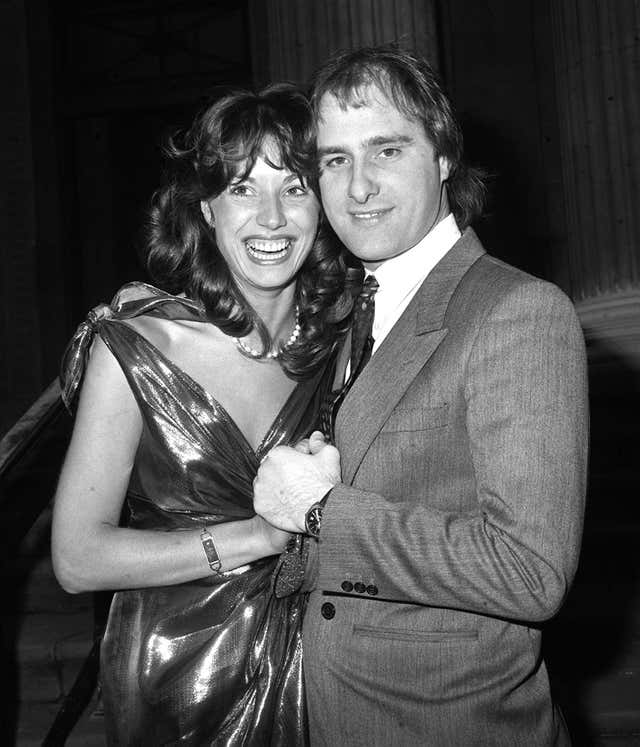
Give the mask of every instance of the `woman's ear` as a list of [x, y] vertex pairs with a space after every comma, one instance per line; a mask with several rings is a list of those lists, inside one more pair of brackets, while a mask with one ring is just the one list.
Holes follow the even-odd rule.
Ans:
[[444, 156], [439, 156], [438, 161], [439, 161], [440, 179], [441, 183], [446, 181], [449, 177], [450, 173], [450, 164], [449, 159]]
[[215, 222], [210, 205], [207, 201], [201, 199], [200, 205], [201, 211], [204, 218], [206, 222], [211, 228], [215, 228]]

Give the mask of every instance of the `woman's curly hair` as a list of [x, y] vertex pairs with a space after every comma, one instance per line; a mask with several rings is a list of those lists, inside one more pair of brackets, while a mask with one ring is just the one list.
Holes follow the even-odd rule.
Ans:
[[[256, 328], [265, 350], [271, 349], [273, 342], [263, 322], [239, 289], [216, 243], [215, 235], [201, 213], [201, 201], [215, 198], [233, 181], [245, 179], [268, 144], [271, 165], [291, 171], [312, 188], [317, 190], [313, 117], [306, 97], [292, 84], [270, 85], [258, 93], [239, 91], [217, 100], [198, 115], [189, 130], [170, 137], [165, 147], [166, 163], [164, 185], [153, 195], [146, 228], [145, 263], [153, 282], [170, 293], [182, 293], [202, 303], [207, 317], [227, 335], [241, 338]], [[301, 334], [295, 343], [280, 350], [279, 360], [286, 374], [297, 381], [312, 375], [328, 357], [346, 330], [353, 292], [346, 280], [345, 250], [327, 223], [321, 219], [316, 240], [297, 277], [295, 295], [300, 313]], [[273, 162], [273, 145], [277, 148], [278, 163]]]

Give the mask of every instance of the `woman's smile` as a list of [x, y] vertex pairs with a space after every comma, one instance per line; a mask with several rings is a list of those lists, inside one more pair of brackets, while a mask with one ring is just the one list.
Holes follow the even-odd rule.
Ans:
[[257, 264], [276, 264], [285, 261], [290, 254], [295, 241], [293, 237], [270, 238], [272, 239], [256, 238], [250, 238], [245, 240], [245, 244], [250, 258]]
[[216, 243], [238, 285], [249, 297], [257, 290], [279, 290], [294, 283], [296, 275], [313, 246], [317, 231], [320, 209], [317, 197], [298, 175], [283, 167], [278, 169], [278, 152], [274, 145], [266, 142], [263, 153], [258, 158], [248, 174], [243, 173], [243, 163], [239, 169], [240, 177], [235, 179], [216, 197], [202, 204], [202, 212], [215, 232]]

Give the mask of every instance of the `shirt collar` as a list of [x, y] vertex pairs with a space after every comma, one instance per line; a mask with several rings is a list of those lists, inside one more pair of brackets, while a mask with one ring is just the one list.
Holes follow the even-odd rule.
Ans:
[[381, 295], [399, 300], [417, 289], [435, 266], [444, 256], [460, 237], [461, 233], [455, 221], [454, 214], [450, 213], [439, 222], [420, 242], [406, 251], [381, 263], [375, 271], [370, 271], [365, 268], [365, 276], [374, 274], [379, 285], [379, 289], [376, 296], [376, 305]]
[[375, 300], [375, 310], [372, 334], [374, 339], [373, 353], [376, 351], [404, 311], [428, 275], [460, 237], [461, 233], [451, 213], [433, 228], [418, 244], [399, 255], [386, 260], [373, 273], [365, 269], [366, 275], [374, 274], [379, 285]]

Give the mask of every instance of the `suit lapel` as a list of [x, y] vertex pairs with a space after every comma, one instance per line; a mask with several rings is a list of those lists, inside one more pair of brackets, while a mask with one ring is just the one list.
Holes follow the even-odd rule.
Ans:
[[484, 252], [474, 232], [468, 228], [459, 240], [431, 272], [348, 393], [339, 411], [336, 422], [336, 442], [341, 452], [343, 483], [351, 484], [359, 466], [371, 444], [401, 398], [447, 334], [444, 319], [452, 295], [464, 275]]
[[[401, 324], [397, 324], [367, 365], [350, 390], [338, 414], [336, 424], [336, 442], [341, 450], [343, 482], [350, 484], [369, 447], [390, 415], [397, 403], [446, 335], [447, 329], [439, 329], [424, 335], [417, 341], [415, 335], [415, 314], [409, 316], [404, 312]], [[341, 448], [341, 444], [347, 444], [346, 448]]]

